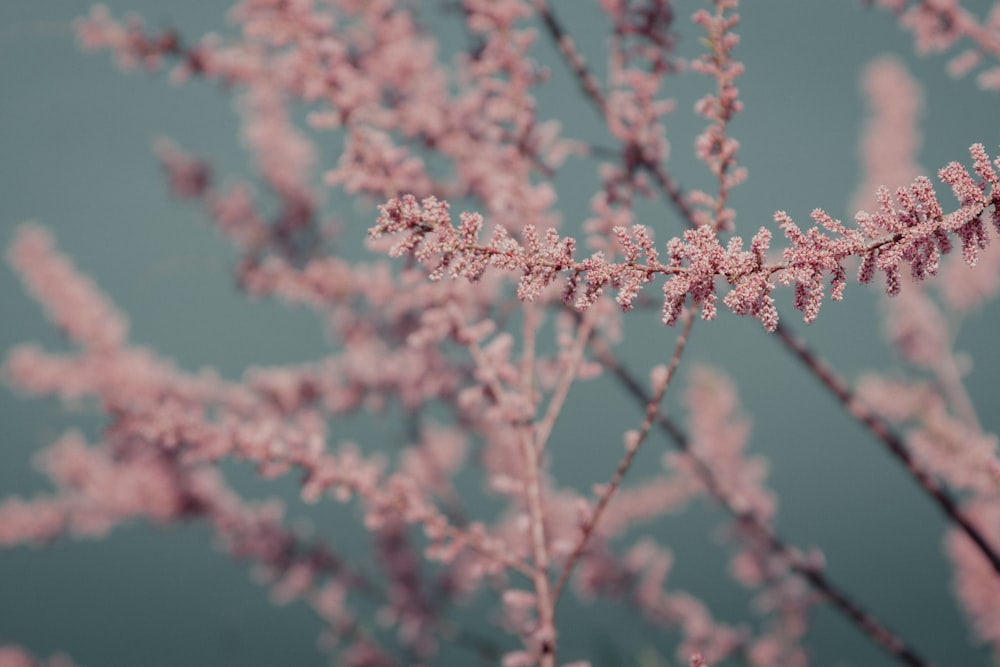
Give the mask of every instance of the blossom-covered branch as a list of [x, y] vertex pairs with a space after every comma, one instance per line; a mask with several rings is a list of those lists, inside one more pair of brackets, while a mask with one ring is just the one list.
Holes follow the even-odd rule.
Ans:
[[700, 308], [703, 320], [716, 317], [716, 277], [724, 278], [730, 287], [723, 300], [734, 313], [758, 319], [770, 332], [777, 328], [778, 316], [771, 293], [778, 282], [796, 287], [794, 303], [807, 323], [817, 318], [829, 282], [831, 299], [842, 300], [846, 286], [847, 260], [859, 257], [858, 280], [871, 283], [878, 271], [884, 274], [890, 296], [900, 292], [900, 273], [905, 266], [917, 280], [937, 274], [940, 258], [954, 247], [949, 235], [958, 236], [966, 263], [974, 267], [979, 253], [989, 242], [983, 218], [989, 214], [994, 227], [1000, 230], [1000, 181], [981, 143], [970, 147], [978, 182], [956, 161], [941, 169], [938, 177], [951, 187], [961, 206], [945, 215], [929, 179], [920, 176], [909, 187], [896, 189], [895, 198], [885, 188], [878, 191], [879, 211], [858, 213], [858, 228], [850, 229], [818, 208], [811, 214], [816, 226], [805, 232], [782, 210], [774, 218], [789, 242], [780, 262], [766, 262], [772, 233], [762, 226], [746, 251], [741, 237], [732, 237], [725, 247], [709, 225], [690, 230], [666, 243], [667, 260], [663, 262], [645, 226], [617, 227], [613, 230], [624, 261], [609, 261], [600, 250], [582, 261], [575, 256], [575, 239], [561, 236], [551, 227], [542, 234], [532, 225], [524, 225], [519, 241], [503, 226], [495, 225], [488, 243], [479, 241], [485, 219], [477, 213], [462, 213], [457, 229], [452, 223], [447, 204], [431, 197], [420, 202], [410, 194], [380, 206], [380, 215], [369, 235], [376, 240], [387, 234], [400, 237], [388, 252], [392, 256], [412, 255], [428, 268], [431, 281], [447, 276], [477, 282], [490, 266], [519, 274], [518, 296], [523, 302], [539, 299], [547, 288], [562, 279], [562, 300], [585, 311], [609, 288], [619, 291], [616, 299], [623, 310], [629, 310], [642, 287], [658, 276], [668, 276], [664, 284], [663, 323], [673, 326], [688, 298]]

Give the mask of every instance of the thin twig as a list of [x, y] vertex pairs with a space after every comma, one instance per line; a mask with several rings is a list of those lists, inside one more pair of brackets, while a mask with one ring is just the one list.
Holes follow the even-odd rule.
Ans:
[[655, 421], [660, 405], [670, 383], [674, 376], [690, 334], [694, 319], [692, 307], [688, 307], [683, 314], [684, 321], [682, 330], [676, 342], [673, 354], [665, 373], [654, 389], [654, 394], [646, 405], [644, 420], [635, 438], [626, 444], [626, 453], [620, 462], [613, 477], [601, 493], [594, 511], [582, 528], [580, 539], [561, 570], [553, 591], [554, 604], [558, 604], [558, 599], [579, 559], [582, 555], [604, 512], [615, 494]]
[[987, 559], [996, 573], [1000, 574], [1000, 556], [945, 488], [934, 479], [930, 472], [918, 463], [906, 448], [901, 439], [889, 426], [861, 401], [842, 378], [785, 325], [779, 322], [775, 332], [786, 348], [794, 354], [840, 402], [851, 416], [867, 428], [901, 464], [938, 506], [948, 519], [961, 528]]
[[591, 309], [579, 319], [575, 339], [571, 348], [562, 373], [550, 397], [545, 416], [535, 425], [535, 445], [539, 456], [543, 453], [552, 429], [559, 415], [574, 381], [585, 349], [591, 337], [593, 331], [596, 309]]
[[[775, 532], [752, 513], [737, 509], [727, 495], [708, 464], [692, 450], [688, 436], [682, 429], [666, 416], [657, 414], [655, 424], [692, 462], [692, 469], [709, 493], [722, 507], [760, 540], [771, 552], [787, 563], [789, 568], [805, 579], [864, 634], [902, 662], [913, 667], [930, 667], [931, 664], [855, 601], [819, 569], [802, 557], [797, 550], [790, 546]], [[631, 372], [617, 359], [612, 351], [600, 340], [595, 340], [592, 348], [596, 356], [615, 377], [628, 393], [641, 403], [649, 405], [651, 397]]]

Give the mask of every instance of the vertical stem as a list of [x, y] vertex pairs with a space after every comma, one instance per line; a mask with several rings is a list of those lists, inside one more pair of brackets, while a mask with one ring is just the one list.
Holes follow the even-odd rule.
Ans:
[[541, 643], [541, 667], [555, 667], [556, 632], [554, 620], [554, 608], [550, 590], [549, 573], [549, 555], [545, 532], [539, 461], [534, 443], [526, 428], [522, 433], [521, 446], [526, 476], [524, 481], [525, 495], [528, 504], [533, 553], [535, 567], [532, 579], [535, 588], [539, 626], [536, 633], [537, 638]]
[[[540, 667], [555, 667], [556, 633], [554, 618], [554, 607], [551, 596], [549, 576], [549, 552], [545, 533], [540, 464], [531, 421], [521, 420], [517, 423], [520, 439], [521, 454], [525, 470], [524, 495], [528, 508], [533, 559], [535, 565], [530, 574], [535, 590], [538, 625], [534, 637], [540, 644]], [[485, 381], [498, 404], [504, 401], [505, 391], [500, 381], [492, 373]], [[469, 350], [477, 366], [484, 369], [489, 368], [477, 343], [470, 343]], [[529, 321], [536, 322], [526, 313], [526, 333], [529, 329]], [[531, 333], [534, 338], [534, 329], [531, 325]]]
[[[532, 578], [536, 595], [539, 626], [535, 636], [541, 643], [541, 667], [554, 667], [556, 639], [554, 616], [554, 606], [551, 599], [549, 576], [549, 554], [545, 532], [540, 467], [540, 453], [544, 446], [545, 439], [534, 437], [534, 428], [531, 424], [521, 427], [521, 441], [522, 457], [526, 468], [525, 493], [529, 511], [532, 547], [535, 567]], [[535, 405], [534, 369], [536, 337], [538, 326], [538, 312], [531, 303], [524, 306], [524, 351], [522, 359], [522, 388], [533, 409]]]

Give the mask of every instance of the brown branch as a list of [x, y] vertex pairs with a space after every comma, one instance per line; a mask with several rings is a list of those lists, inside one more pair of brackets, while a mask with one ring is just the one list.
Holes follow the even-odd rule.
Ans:
[[805, 342], [790, 331], [788, 327], [779, 322], [776, 334], [783, 344], [837, 399], [852, 416], [869, 430], [883, 445], [888, 452], [901, 463], [909, 474], [931, 498], [948, 519], [960, 527], [986, 558], [996, 573], [1000, 575], [1000, 555], [947, 491], [907, 450], [900, 437], [891, 430], [888, 425], [860, 400], [843, 379], [838, 376], [828, 364], [806, 346]]
[[[752, 513], [737, 509], [715, 476], [710, 466], [693, 451], [687, 434], [667, 416], [656, 414], [655, 424], [693, 464], [692, 469], [709, 493], [727, 512], [766, 546], [770, 552], [785, 561], [790, 569], [803, 578], [864, 634], [900, 661], [912, 667], [927, 667], [931, 665], [903, 640], [855, 601], [825, 574], [801, 556], [797, 550], [787, 544], [779, 535]], [[595, 340], [593, 347], [595, 355], [630, 395], [642, 404], [649, 405], [652, 398], [634, 376], [602, 341]]]

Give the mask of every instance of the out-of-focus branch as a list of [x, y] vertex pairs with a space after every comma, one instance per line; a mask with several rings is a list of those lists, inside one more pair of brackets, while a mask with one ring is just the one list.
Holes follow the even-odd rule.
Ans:
[[[865, 635], [903, 663], [915, 667], [931, 667], [929, 663], [902, 639], [853, 599], [812, 563], [805, 559], [799, 551], [790, 546], [774, 531], [763, 523], [752, 513], [739, 510], [718, 482], [709, 464], [692, 451], [687, 434], [668, 417], [657, 413], [653, 422], [692, 463], [692, 469], [709, 493], [740, 525], [745, 527], [775, 555], [785, 561], [790, 569], [803, 578]], [[627, 392], [640, 404], [649, 405], [653, 398], [636, 378], [601, 340], [595, 340], [591, 346], [596, 357]]]

